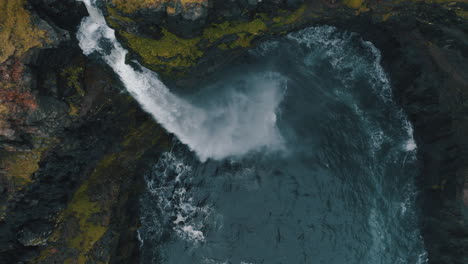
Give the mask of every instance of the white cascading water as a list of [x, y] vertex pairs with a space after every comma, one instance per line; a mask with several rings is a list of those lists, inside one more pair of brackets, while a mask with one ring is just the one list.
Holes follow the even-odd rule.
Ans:
[[286, 81], [280, 74], [268, 73], [249, 81], [250, 86], [248, 91], [229, 92], [213, 99], [209, 105], [197, 106], [173, 94], [169, 90], [159, 79], [157, 74], [143, 67], [138, 71], [124, 62], [127, 52], [116, 39], [114, 30], [108, 27], [102, 13], [96, 6], [95, 0], [81, 0], [86, 6], [90, 16], [83, 20], [77, 34], [79, 44], [85, 55], [98, 52], [106, 62], [118, 75], [128, 91], [141, 105], [145, 111], [149, 113], [168, 131], [175, 134], [179, 140], [196, 152], [200, 160], [204, 161], [209, 158], [218, 159], [246, 154], [248, 152], [262, 148], [277, 150], [282, 149], [283, 141], [276, 125], [276, 111], [281, 100]]

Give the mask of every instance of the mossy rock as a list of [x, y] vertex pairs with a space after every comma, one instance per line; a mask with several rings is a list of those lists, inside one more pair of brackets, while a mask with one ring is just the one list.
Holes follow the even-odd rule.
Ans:
[[5, 62], [10, 56], [21, 56], [31, 48], [41, 46], [47, 39], [46, 31], [37, 28], [31, 21], [31, 15], [24, 7], [26, 0], [2, 0], [0, 3], [1, 16], [0, 17], [0, 63]]

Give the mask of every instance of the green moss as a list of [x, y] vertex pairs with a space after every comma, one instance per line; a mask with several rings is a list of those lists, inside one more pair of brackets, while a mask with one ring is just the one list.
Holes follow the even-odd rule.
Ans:
[[31, 139], [34, 146], [34, 149], [27, 151], [5, 152], [6, 151], [0, 152], [0, 166], [6, 173], [8, 180], [12, 182], [18, 190], [19, 189], [32, 182], [31, 176], [39, 169], [39, 162], [40, 162], [44, 152], [55, 145], [59, 142], [57, 138], [51, 138], [35, 137]]
[[138, 37], [129, 33], [124, 31], [120, 32], [127, 42], [130, 48], [140, 56], [145, 64], [174, 67], [187, 67], [192, 66], [197, 59], [201, 57], [203, 53], [200, 51], [196, 45], [199, 42], [200, 38], [188, 39], [183, 39], [170, 32], [163, 28], [163, 37], [158, 40]]
[[131, 23], [135, 22], [130, 18], [125, 16], [120, 15], [117, 9], [113, 8], [108, 5], [107, 6], [107, 11], [108, 11], [110, 16], [118, 20], [124, 22]]
[[[66, 208], [57, 218], [58, 227], [48, 240], [48, 247], [42, 250], [35, 263], [43, 263], [57, 258], [57, 250], [63, 251], [68, 256], [74, 256], [68, 260], [75, 264], [85, 264], [95, 260], [92, 258], [96, 243], [100, 240], [108, 230], [114, 208], [118, 205], [121, 193], [120, 188], [127, 177], [133, 173], [134, 167], [143, 155], [154, 147], [161, 151], [169, 148], [169, 141], [166, 132], [155, 121], [138, 122], [135, 117], [137, 106], [133, 105], [122, 111], [121, 117], [128, 121], [122, 132], [121, 144], [116, 144], [114, 150], [100, 158], [91, 174], [76, 190]], [[122, 105], [128, 105], [127, 96], [120, 95], [118, 102]], [[105, 188], [105, 194], [101, 194], [101, 188]]]
[[[60, 216], [60, 222], [68, 221], [71, 219], [77, 219], [79, 224], [79, 231], [73, 234], [63, 234], [60, 229], [53, 234], [51, 240], [58, 240], [61, 236], [66, 235], [65, 239], [68, 247], [76, 250], [79, 254], [75, 263], [80, 264], [85, 264], [88, 260], [88, 254], [98, 240], [99, 241], [108, 229], [112, 207], [116, 202], [112, 197], [117, 195], [119, 186], [113, 179], [125, 177], [130, 173], [126, 168], [126, 162], [129, 160], [137, 160], [146, 151], [152, 146], [162, 143], [161, 136], [165, 132], [153, 121], [150, 120], [137, 127], [130, 129], [128, 133], [124, 138], [123, 145], [124, 149], [120, 152], [108, 154], [99, 161], [90, 177], [82, 184], [74, 194], [72, 199], [68, 205], [66, 210]], [[95, 200], [90, 197], [90, 193], [96, 193], [96, 190], [90, 190], [94, 186], [98, 186], [106, 183], [106, 188], [110, 189], [112, 194], [105, 200]], [[47, 255], [47, 249], [42, 253]], [[95, 216], [101, 214], [98, 218]]]
[[162, 29], [162, 38], [158, 40], [139, 37], [124, 31], [120, 32], [121, 36], [125, 39], [131, 49], [139, 55], [144, 63], [152, 68], [164, 73], [168, 73], [175, 68], [187, 68], [192, 67], [203, 54], [200, 47], [201, 40], [205, 40], [208, 46], [228, 35], [236, 35], [237, 39], [224, 45], [229, 48], [246, 47], [250, 46], [252, 39], [256, 36], [267, 30], [266, 24], [259, 18], [246, 22], [235, 22], [229, 21], [219, 24], [213, 24], [204, 31], [201, 37], [187, 39], [181, 38], [170, 32], [166, 29]]
[[153, 145], [157, 144], [161, 137], [164, 132], [160, 129], [159, 125], [154, 121], [153, 120], [149, 120], [144, 123], [138, 127], [134, 128], [131, 129], [124, 138], [124, 140], [122, 144], [124, 147], [131, 147], [132, 144], [135, 143], [135, 139], [147, 136], [148, 131], [156, 131], [159, 133], [152, 134], [151, 137], [151, 144]]
[[228, 50], [229, 48], [229, 46], [225, 43], [220, 43], [222, 44], [218, 45], [218, 48], [222, 50]]
[[3, 153], [0, 162], [0, 166], [4, 168], [7, 173], [8, 178], [14, 182], [14, 184], [20, 188], [25, 185], [32, 182], [31, 175], [39, 169], [39, 163], [41, 159], [42, 153], [45, 149], [38, 149], [30, 151], [22, 151], [10, 153]]
[[465, 19], [468, 19], [468, 11], [466, 10], [460, 9], [462, 8], [457, 8], [455, 11], [456, 14], [461, 17]]
[[287, 11], [282, 10], [282, 14], [273, 18], [272, 20], [275, 24], [273, 26], [277, 27], [279, 26], [296, 23], [297, 22], [304, 16], [306, 9], [306, 5], [304, 4], [297, 9], [293, 12], [289, 14], [288, 15]]
[[66, 68], [61, 72], [61, 77], [67, 80], [67, 85], [74, 88], [77, 92], [79, 95], [84, 96], [85, 92], [81, 85], [80, 79], [82, 78], [83, 73], [84, 69], [81, 67], [75, 66], [71, 66]]
[[86, 253], [90, 251], [95, 243], [102, 237], [107, 229], [107, 227], [100, 224], [92, 222], [91, 220], [93, 216], [101, 211], [100, 203], [91, 201], [88, 195], [89, 182], [87, 182], [81, 186], [74, 195], [72, 200], [68, 206], [66, 213], [71, 214], [79, 219], [79, 223], [80, 233], [69, 240], [69, 246], [79, 250], [80, 254], [78, 258], [78, 264], [84, 264], [86, 260]]
[[35, 27], [31, 21], [29, 12], [24, 8], [25, 0], [2, 0], [0, 3], [0, 61], [1, 64], [11, 56], [20, 56], [22, 55], [31, 48], [42, 45], [42, 42], [47, 41], [46, 32]]
[[251, 45], [251, 41], [257, 36], [267, 31], [268, 29], [265, 23], [261, 18], [258, 18], [248, 22], [237, 22], [227, 21], [223, 23], [219, 24], [213, 24], [204, 31], [202, 38], [206, 39], [210, 44], [215, 42], [221, 39], [225, 36], [232, 35], [236, 35], [237, 39], [231, 42], [227, 43], [222, 43], [225, 44], [219, 48], [223, 49], [243, 47], [248, 47]]
[[[265, 23], [261, 18], [258, 18], [248, 22], [235, 22], [227, 21], [223, 23], [219, 24], [213, 24], [205, 30], [204, 29], [203, 38], [211, 42], [215, 42], [225, 36], [230, 35], [236, 34], [238, 37], [238, 41], [245, 42], [246, 37], [255, 36], [267, 31], [267, 27]], [[242, 45], [236, 45], [235, 41], [233, 46], [244, 46]]]

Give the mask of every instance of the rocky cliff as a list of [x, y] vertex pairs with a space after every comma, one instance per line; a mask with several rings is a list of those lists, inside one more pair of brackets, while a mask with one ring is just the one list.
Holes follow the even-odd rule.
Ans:
[[[135, 230], [139, 226], [135, 203], [142, 186], [141, 176], [150, 162], [169, 146], [170, 137], [146, 115], [123, 89], [113, 73], [97, 58], [83, 56], [74, 36], [78, 25], [87, 12], [82, 4], [73, 0], [0, 0], [0, 175], [0, 259], [2, 263], [137, 263], [138, 247]], [[248, 49], [264, 41], [304, 27], [320, 24], [331, 24], [343, 29], [357, 32], [382, 50], [384, 66], [391, 78], [395, 96], [413, 121], [422, 167], [419, 179], [423, 234], [431, 263], [468, 263], [468, 156], [465, 136], [468, 132], [466, 96], [468, 92], [468, 5], [467, 1], [423, 0], [419, 1], [307, 0], [235, 0], [108, 0], [99, 2], [110, 26], [114, 28], [121, 43], [129, 49], [128, 62], [135, 60], [161, 74], [165, 81], [177, 89], [188, 91], [195, 83], [239, 57]]]

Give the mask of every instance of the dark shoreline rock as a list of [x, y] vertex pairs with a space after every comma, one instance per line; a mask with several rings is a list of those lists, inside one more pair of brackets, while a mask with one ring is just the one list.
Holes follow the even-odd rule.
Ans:
[[468, 134], [468, 128], [465, 116], [468, 109], [465, 103], [468, 93], [468, 73], [464, 71], [468, 66], [468, 47], [465, 43], [468, 32], [468, 23], [446, 15], [447, 19], [442, 22], [432, 24], [413, 17], [406, 17], [403, 24], [397, 21], [383, 25], [371, 26], [364, 31], [359, 30], [359, 25], [352, 30], [360, 33], [364, 38], [373, 42], [381, 51], [383, 55], [382, 63], [390, 76], [397, 101], [402, 106], [412, 122], [416, 141], [418, 145], [418, 158], [421, 163], [420, 173], [417, 183], [420, 189], [419, 201], [422, 213], [421, 222], [422, 232], [430, 263], [468, 263], [468, 204], [463, 202], [463, 196], [467, 191], [466, 182], [468, 178], [465, 173], [468, 157], [465, 149], [468, 142], [464, 135]]

